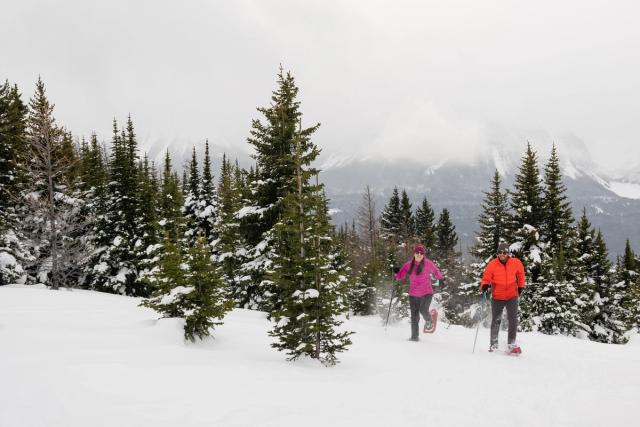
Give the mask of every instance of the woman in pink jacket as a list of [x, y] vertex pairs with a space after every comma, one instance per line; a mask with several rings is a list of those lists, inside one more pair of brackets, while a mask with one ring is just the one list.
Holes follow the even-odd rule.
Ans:
[[429, 312], [429, 308], [433, 295], [433, 290], [431, 282], [431, 273], [439, 280], [443, 280], [443, 275], [433, 262], [425, 257], [425, 247], [421, 244], [414, 246], [414, 255], [412, 259], [406, 263], [401, 269], [395, 268], [395, 280], [402, 280], [408, 273], [410, 282], [409, 293], [409, 297], [411, 317], [411, 341], [419, 341], [419, 316], [422, 315], [426, 323], [425, 328], [431, 328], [431, 317]]

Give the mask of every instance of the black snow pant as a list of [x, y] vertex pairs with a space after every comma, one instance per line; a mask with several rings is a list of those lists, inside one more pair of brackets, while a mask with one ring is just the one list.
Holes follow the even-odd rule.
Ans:
[[421, 313], [426, 323], [431, 322], [431, 317], [429, 311], [429, 309], [433, 295], [429, 294], [421, 297], [409, 296], [410, 309], [411, 317], [411, 338], [416, 340], [419, 336], [419, 319]]
[[503, 310], [506, 306], [508, 322], [508, 344], [514, 344], [516, 340], [517, 323], [518, 297], [507, 300], [492, 300], [492, 319], [491, 326], [490, 345], [498, 345], [498, 336]]

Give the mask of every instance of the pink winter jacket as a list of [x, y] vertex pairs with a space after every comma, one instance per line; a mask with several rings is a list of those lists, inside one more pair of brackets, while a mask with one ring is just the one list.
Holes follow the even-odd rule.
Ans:
[[[443, 276], [440, 270], [435, 265], [433, 262], [425, 257], [423, 260], [425, 264], [421, 274], [417, 275], [418, 264], [415, 265], [413, 272], [410, 277], [409, 295], [412, 296], [419, 297], [430, 294], [433, 294], [433, 290], [431, 282], [431, 273], [439, 280], [443, 280]], [[412, 259], [405, 264], [395, 276], [396, 280], [402, 280], [410, 269]]]

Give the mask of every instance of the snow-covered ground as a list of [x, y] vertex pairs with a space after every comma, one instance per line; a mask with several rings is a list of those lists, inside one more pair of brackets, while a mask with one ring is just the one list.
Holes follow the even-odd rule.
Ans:
[[475, 330], [440, 324], [435, 335], [423, 335], [419, 343], [408, 342], [409, 325], [404, 322], [384, 330], [377, 318], [351, 318], [346, 325], [356, 332], [351, 350], [340, 356], [342, 363], [330, 369], [310, 360], [286, 362], [283, 355], [269, 347], [268, 324], [263, 313], [241, 310], [232, 311], [213, 339], [195, 344], [184, 344], [180, 322], [170, 319], [159, 320], [155, 312], [137, 307], [138, 299], [84, 291], [55, 291], [18, 285], [0, 288], [0, 427], [194, 426], [477, 426], [627, 426], [639, 424], [640, 372], [640, 339], [636, 336], [627, 346], [605, 345], [567, 337], [519, 334], [524, 353], [520, 358], [487, 352], [488, 330], [481, 327], [476, 354], [471, 354]]

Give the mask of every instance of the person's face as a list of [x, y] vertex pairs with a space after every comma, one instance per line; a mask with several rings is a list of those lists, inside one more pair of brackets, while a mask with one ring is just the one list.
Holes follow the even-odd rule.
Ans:
[[419, 262], [423, 259], [424, 255], [422, 252], [416, 252], [415, 251], [414, 256], [415, 261]]
[[497, 255], [500, 260], [500, 261], [504, 262], [509, 256], [509, 252], [506, 250], [501, 250], [503, 251], [499, 251]]

